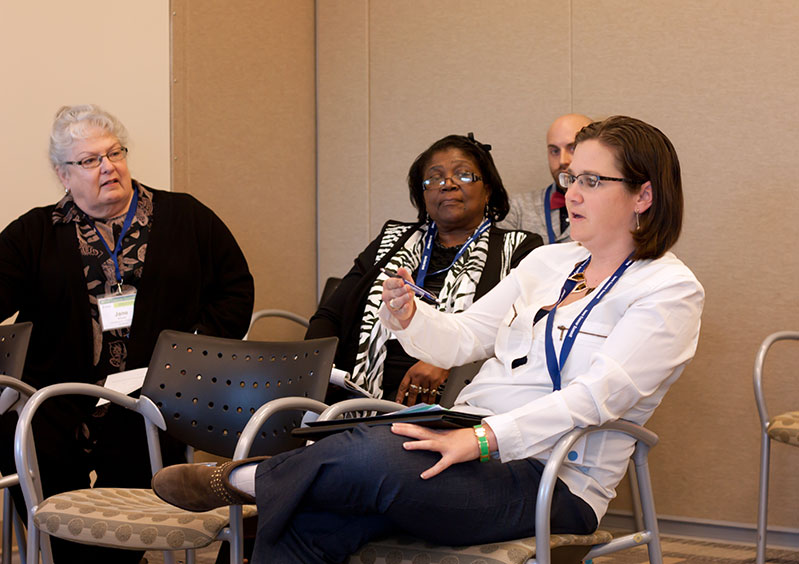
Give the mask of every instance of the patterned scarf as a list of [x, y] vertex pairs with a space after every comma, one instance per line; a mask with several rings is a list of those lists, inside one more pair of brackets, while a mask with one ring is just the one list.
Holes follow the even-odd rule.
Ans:
[[[381, 272], [377, 277], [368, 293], [359, 335], [359, 344], [352, 375], [352, 381], [370, 392], [373, 397], [380, 398], [383, 393], [382, 387], [383, 367], [386, 354], [385, 343], [394, 336], [379, 323], [378, 311], [381, 304], [382, 284], [388, 276]], [[452, 313], [463, 311], [472, 303], [487, 258], [489, 234], [489, 229], [471, 244], [447, 272], [442, 289], [439, 293], [439, 310]], [[420, 227], [388, 261], [386, 268], [394, 271], [403, 266], [411, 272], [415, 271], [420, 262], [423, 250], [424, 237], [430, 225]], [[379, 262], [411, 226], [398, 224], [388, 226], [380, 243], [375, 261]], [[511, 254], [516, 245], [506, 239], [503, 249], [502, 278], [509, 269]], [[519, 232], [520, 238], [512, 236], [511, 240], [523, 240], [525, 235]], [[505, 254], [510, 248], [510, 254]]]
[[[86, 220], [86, 214], [75, 204], [72, 194], [68, 193], [57, 204], [52, 215], [53, 223], [74, 224], [87, 285], [93, 337], [93, 364], [96, 368], [97, 383], [102, 385], [107, 374], [125, 370], [129, 329], [119, 329], [103, 332], [100, 327], [97, 298], [115, 290], [116, 284], [114, 266], [94, 227]], [[144, 265], [153, 213], [153, 193], [134, 180], [134, 187], [140, 191], [136, 213], [129, 230], [123, 240], [119, 260], [119, 266], [125, 282], [123, 287], [136, 286], [141, 278]], [[115, 244], [124, 220], [124, 215], [114, 218], [94, 221], [96, 227], [111, 246]]]

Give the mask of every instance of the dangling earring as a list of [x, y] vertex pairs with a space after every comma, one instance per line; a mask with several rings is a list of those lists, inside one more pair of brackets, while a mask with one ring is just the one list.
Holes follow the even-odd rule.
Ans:
[[636, 209], [635, 213], [636, 223], [636, 231], [640, 230], [640, 219], [639, 221], [640, 215], [639, 213]]

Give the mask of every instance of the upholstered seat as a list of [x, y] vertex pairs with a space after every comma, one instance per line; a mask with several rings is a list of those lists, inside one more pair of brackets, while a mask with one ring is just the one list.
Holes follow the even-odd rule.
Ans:
[[[179, 509], [161, 500], [150, 489], [94, 488], [72, 491], [52, 496], [42, 502], [34, 517], [35, 525], [50, 535], [81, 543], [144, 550], [180, 550], [202, 548], [217, 540], [220, 532], [229, 524], [229, 512], [227, 508], [220, 508], [209, 512], [193, 513]], [[250, 517], [257, 514], [255, 506], [243, 506], [243, 517]]]
[[767, 427], [767, 432], [769, 437], [774, 440], [796, 446], [799, 446], [799, 411], [793, 411], [778, 415], [770, 420]]
[[[409, 536], [398, 536], [371, 542], [349, 558], [349, 564], [523, 564], [536, 556], [536, 538], [531, 537], [496, 543], [459, 547], [449, 547], [430, 544]], [[612, 535], [605, 531], [597, 531], [591, 535], [550, 535], [550, 547], [553, 563], [560, 559], [577, 562], [595, 545], [607, 543], [612, 539]]]

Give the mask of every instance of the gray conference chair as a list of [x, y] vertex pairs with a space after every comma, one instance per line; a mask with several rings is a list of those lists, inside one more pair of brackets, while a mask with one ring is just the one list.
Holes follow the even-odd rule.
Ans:
[[[658, 441], [657, 435], [638, 425], [625, 421], [615, 421], [603, 425], [573, 430], [562, 437], [556, 445], [546, 465], [538, 492], [536, 515], [536, 536], [519, 540], [467, 547], [435, 546], [407, 536], [392, 537], [367, 544], [349, 559], [349, 564], [361, 564], [390, 561], [395, 564], [412, 564], [418, 562], [441, 564], [471, 556], [481, 561], [499, 564], [548, 564], [552, 562], [574, 563], [626, 549], [647, 545], [650, 564], [662, 564], [662, 554], [648, 465], [648, 452]], [[636, 468], [635, 477], [640, 495], [644, 528], [614, 539], [609, 532], [599, 530], [591, 535], [550, 535], [549, 514], [558, 472], [572, 446], [586, 434], [608, 431], [627, 433], [637, 441], [632, 459]], [[319, 416], [320, 421], [335, 419], [348, 412], [370, 410], [385, 412], [396, 411], [396, 405], [384, 400], [355, 399], [333, 404]], [[544, 552], [535, 547], [549, 547]]]
[[[77, 542], [138, 550], [164, 550], [165, 562], [175, 562], [172, 551], [187, 550], [187, 562], [194, 562], [194, 550], [217, 540], [229, 541], [231, 563], [242, 563], [242, 518], [255, 515], [255, 506], [233, 506], [202, 513], [185, 512], [162, 501], [149, 489], [97, 488], [73, 491], [43, 498], [30, 422], [44, 401], [57, 396], [78, 394], [104, 398], [144, 416], [153, 474], [162, 467], [157, 428], [187, 444], [217, 456], [239, 458], [252, 455], [269, 455], [303, 444], [289, 435], [292, 428], [299, 426], [305, 409], [321, 410], [337, 342], [335, 338], [293, 342], [262, 342], [225, 339], [163, 330], [159, 338], [139, 398], [133, 398], [109, 389], [88, 384], [70, 383], [52, 385], [35, 392], [23, 409], [15, 435], [16, 466], [30, 469], [19, 477], [28, 508], [28, 562], [38, 562], [40, 546], [44, 563], [49, 564], [49, 535]], [[258, 415], [269, 419], [257, 435], [239, 439], [249, 419]], [[260, 409], [275, 398], [291, 397], [292, 403]]]
[[[0, 325], [0, 415], [14, 410], [18, 415], [28, 398], [34, 393], [35, 389], [20, 380], [22, 374], [32, 327], [31, 321], [7, 325]], [[12, 526], [16, 536], [20, 559], [25, 561], [25, 530], [21, 520], [14, 508], [11, 496], [7, 489], [19, 484], [18, 475], [14, 474], [0, 477], [0, 488], [3, 492], [2, 564], [10, 564], [12, 557]], [[10, 452], [4, 456], [11, 456]]]
[[769, 417], [764, 395], [763, 380], [763, 374], [766, 357], [770, 349], [775, 343], [785, 340], [799, 340], [799, 332], [791, 331], [783, 331], [770, 334], [761, 344], [755, 359], [753, 375], [753, 381], [755, 397], [760, 420], [761, 440], [759, 494], [757, 525], [757, 543], [756, 564], [764, 564], [767, 539], [767, 524], [770, 448], [770, 442], [773, 440], [794, 446], [799, 446], [799, 411], [792, 411]]

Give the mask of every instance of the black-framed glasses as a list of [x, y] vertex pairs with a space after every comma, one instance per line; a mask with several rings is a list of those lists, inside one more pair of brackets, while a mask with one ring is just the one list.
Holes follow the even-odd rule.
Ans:
[[445, 177], [438, 175], [433, 176], [424, 180], [422, 183], [423, 190], [438, 190], [443, 189], [446, 185], [447, 180], [452, 180], [455, 184], [460, 185], [469, 184], [475, 182], [480, 181], [481, 177], [474, 173], [469, 171], [462, 171], [454, 174], [450, 177]]
[[577, 182], [581, 185], [595, 190], [599, 185], [601, 181], [607, 181], [626, 182], [630, 184], [637, 184], [633, 181], [628, 179], [604, 176], [592, 174], [584, 173], [576, 176], [562, 171], [558, 176], [559, 184], [564, 188], [569, 188], [573, 183]]
[[103, 158], [107, 158], [110, 162], [117, 162], [125, 159], [128, 149], [122, 146], [109, 150], [106, 154], [89, 156], [77, 161], [66, 161], [62, 164], [77, 165], [87, 169], [92, 169], [100, 166]]

